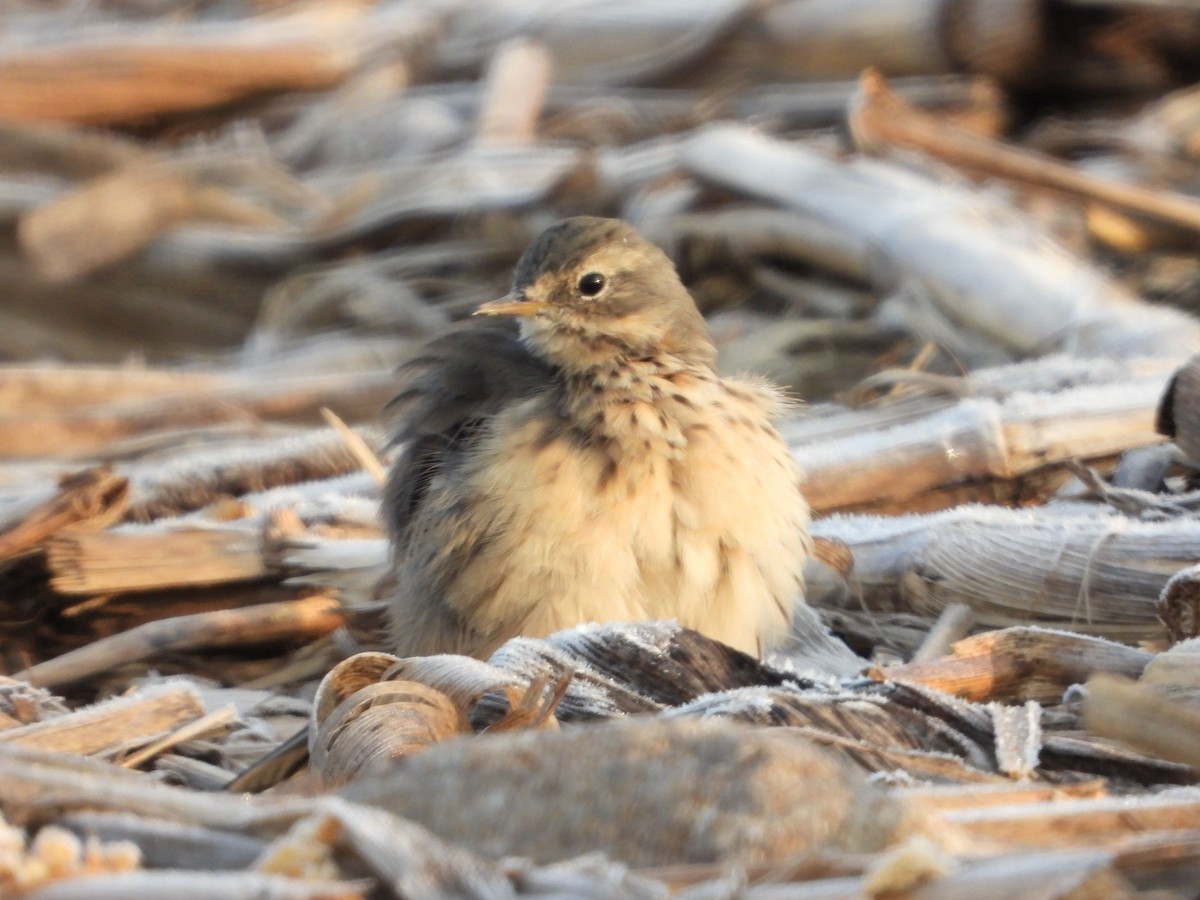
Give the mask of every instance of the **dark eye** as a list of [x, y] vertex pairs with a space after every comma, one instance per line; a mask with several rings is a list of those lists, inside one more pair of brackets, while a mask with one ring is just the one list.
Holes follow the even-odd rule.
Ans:
[[592, 272], [586, 274], [581, 277], [578, 283], [578, 289], [580, 294], [586, 297], [595, 297], [604, 289], [606, 282], [604, 275], [596, 272]]

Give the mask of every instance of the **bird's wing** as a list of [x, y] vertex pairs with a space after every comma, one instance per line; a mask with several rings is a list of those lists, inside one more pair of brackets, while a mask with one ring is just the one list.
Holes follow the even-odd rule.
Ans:
[[388, 481], [385, 511], [394, 542], [403, 542], [407, 526], [418, 513], [431, 480], [467, 452], [480, 433], [480, 425], [509, 402], [535, 394], [551, 384], [553, 373], [550, 367], [533, 356], [522, 343], [512, 320], [469, 319], [428, 343], [418, 356], [404, 364], [399, 371], [399, 392], [387, 408], [388, 417], [398, 425], [393, 441], [408, 444]]
[[400, 392], [388, 407], [398, 426], [394, 438], [407, 446], [392, 470], [386, 489], [384, 514], [400, 569], [390, 612], [393, 639], [400, 655], [420, 655], [439, 652], [483, 653], [495, 643], [495, 638], [469, 627], [446, 595], [448, 584], [478, 549], [485, 535], [462, 520], [468, 511], [450, 499], [456, 494], [458, 470], [484, 432], [488, 420], [512, 402], [536, 394], [552, 384], [553, 370], [528, 352], [511, 320], [466, 320], [430, 343], [399, 371]]

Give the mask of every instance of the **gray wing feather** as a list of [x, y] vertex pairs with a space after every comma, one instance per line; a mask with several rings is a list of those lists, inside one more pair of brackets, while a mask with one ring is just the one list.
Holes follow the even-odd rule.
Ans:
[[543, 391], [552, 383], [554, 370], [530, 354], [520, 340], [511, 320], [468, 320], [428, 344], [417, 357], [403, 365], [399, 373], [400, 391], [387, 410], [397, 425], [394, 440], [407, 446], [392, 470], [385, 490], [384, 513], [392, 541], [398, 579], [391, 607], [393, 640], [401, 656], [446, 652], [479, 653], [491, 646], [492, 637], [471, 632], [443, 596], [447, 583], [487, 538], [467, 527], [465, 512], [445, 503], [464, 461], [488, 426], [488, 421], [508, 404]]
[[520, 341], [513, 323], [507, 320], [470, 319], [428, 343], [418, 356], [404, 364], [399, 371], [399, 392], [387, 407], [387, 415], [397, 426], [392, 442], [408, 444], [392, 471], [386, 488], [385, 509], [393, 541], [399, 541], [420, 507], [431, 479], [440, 473], [452, 470], [472, 447], [485, 423], [509, 402], [536, 394], [551, 384], [553, 369], [533, 356]]

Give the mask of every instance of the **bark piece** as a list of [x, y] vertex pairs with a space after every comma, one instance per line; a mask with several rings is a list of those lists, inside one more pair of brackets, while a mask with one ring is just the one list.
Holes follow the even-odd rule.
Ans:
[[1172, 438], [1195, 465], [1200, 466], [1200, 354], [1188, 360], [1170, 379], [1162, 396], [1158, 410], [1156, 425], [1159, 432]]

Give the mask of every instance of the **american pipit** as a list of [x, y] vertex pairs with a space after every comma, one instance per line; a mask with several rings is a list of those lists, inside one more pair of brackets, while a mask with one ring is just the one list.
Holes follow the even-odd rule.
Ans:
[[[757, 656], [783, 641], [798, 611], [806, 617], [797, 632], [814, 653], [844, 670], [851, 653], [827, 635], [802, 601], [802, 568], [809, 549], [808, 512], [794, 462], [772, 423], [790, 406], [778, 390], [756, 379], [719, 377], [705, 322], [668, 257], [624, 222], [579, 216], [544, 230], [518, 262], [511, 294], [476, 310], [477, 317], [434, 341], [401, 371], [401, 392], [391, 406], [407, 449], [390, 476], [383, 509], [392, 540], [397, 588], [390, 604], [393, 646], [400, 656], [459, 653], [483, 658], [513, 636], [542, 636], [590, 621], [670, 619]], [[259, 775], [238, 777], [230, 787], [249, 791], [288, 768], [272, 753]]]
[[[673, 619], [748, 653], [760, 654], [786, 635], [801, 594], [809, 515], [793, 460], [772, 423], [789, 405], [780, 392], [759, 380], [719, 377], [705, 322], [667, 255], [622, 221], [581, 217], [562, 221], [543, 231], [518, 262], [511, 294], [475, 311], [493, 322], [471, 324], [436, 341], [403, 371], [404, 387], [396, 402], [410, 449], [391, 476], [385, 508], [394, 546], [399, 587], [391, 607], [395, 647], [402, 656], [454, 652], [482, 657], [516, 635], [543, 636], [587, 621]], [[516, 318], [520, 331], [494, 324], [495, 317]]]

